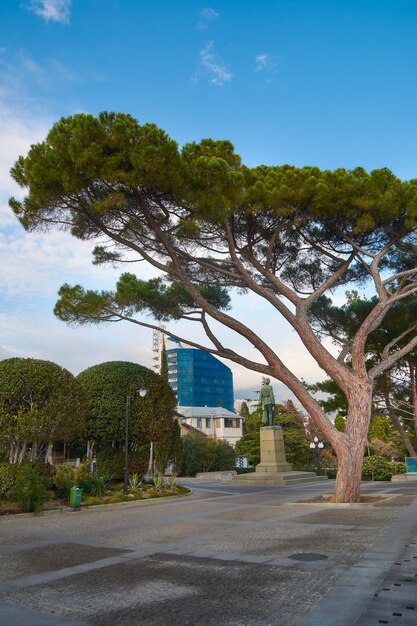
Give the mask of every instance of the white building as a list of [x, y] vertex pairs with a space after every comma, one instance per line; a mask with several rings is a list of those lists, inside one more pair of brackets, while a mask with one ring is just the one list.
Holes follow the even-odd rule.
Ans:
[[218, 439], [225, 440], [234, 446], [243, 435], [242, 426], [244, 419], [241, 415], [232, 412], [222, 407], [187, 407], [181, 406], [177, 409], [182, 421], [208, 436]]
[[251, 414], [252, 414], [258, 409], [259, 405], [259, 400], [240, 399], [236, 399], [234, 402], [234, 408], [236, 412], [240, 412], [242, 404], [245, 403], [248, 407], [250, 415]]

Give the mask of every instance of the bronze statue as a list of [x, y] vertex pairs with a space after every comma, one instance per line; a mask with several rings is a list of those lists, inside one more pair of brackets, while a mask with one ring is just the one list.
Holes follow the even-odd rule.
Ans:
[[270, 426], [274, 426], [275, 410], [275, 400], [273, 390], [270, 384], [270, 379], [264, 377], [263, 380], [259, 398], [262, 409], [262, 421], [265, 425]]

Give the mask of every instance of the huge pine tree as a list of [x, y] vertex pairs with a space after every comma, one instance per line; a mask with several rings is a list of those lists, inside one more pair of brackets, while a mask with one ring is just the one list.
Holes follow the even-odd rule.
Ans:
[[[42, 143], [32, 146], [26, 157], [20, 157], [11, 172], [16, 182], [28, 192], [23, 202], [12, 199], [10, 204], [23, 225], [30, 230], [56, 225], [69, 228], [75, 237], [101, 242], [94, 250], [95, 262], [121, 263], [143, 259], [159, 271], [161, 277], [145, 280], [132, 273], [123, 274], [113, 292], [98, 292], [64, 284], [55, 310], [58, 317], [70, 323], [95, 323], [122, 320], [157, 329], [159, 322], [184, 318], [205, 331], [207, 343], [190, 343], [268, 376], [276, 378], [289, 387], [337, 453], [339, 466], [333, 501], [354, 502], [360, 498], [361, 466], [371, 412], [374, 381], [417, 345], [417, 332], [411, 332], [405, 341], [398, 335], [386, 344], [379, 359], [368, 368], [367, 340], [379, 327], [390, 308], [417, 292], [416, 271], [417, 180], [402, 182], [385, 168], [368, 173], [362, 169], [322, 171], [315, 167], [270, 166], [244, 167], [230, 142], [209, 140], [179, 146], [154, 124], [140, 124], [129, 115], [104, 113], [97, 116], [79, 115], [59, 120]], [[269, 325], [262, 334], [244, 323], [237, 308], [229, 313], [229, 291], [250, 292], [270, 311], [290, 325], [314, 359], [345, 395], [348, 407], [345, 432], [338, 431], [313, 396], [270, 344], [275, 330]], [[343, 347], [338, 355], [324, 345], [309, 312], [322, 296], [339, 287], [367, 282], [378, 301], [359, 326], [348, 352]], [[235, 334], [247, 341], [251, 358], [233, 347]], [[405, 245], [410, 251], [406, 268], [398, 262], [398, 250]], [[219, 324], [230, 330], [227, 339], [221, 339], [216, 333]]]

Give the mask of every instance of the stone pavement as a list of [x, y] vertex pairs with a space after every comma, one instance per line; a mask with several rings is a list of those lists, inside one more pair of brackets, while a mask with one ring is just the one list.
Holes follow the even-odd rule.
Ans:
[[294, 625], [417, 624], [416, 588], [417, 580], [417, 484], [399, 483], [364, 483], [363, 493], [383, 493], [391, 497], [373, 506], [358, 505], [302, 504], [301, 500], [332, 491], [332, 482], [283, 487], [254, 487], [184, 479], [182, 483], [195, 490], [190, 496], [91, 508], [75, 512], [8, 517], [0, 519], [0, 625], [17, 626], [109, 624], [162, 626], [211, 625], [243, 626]]

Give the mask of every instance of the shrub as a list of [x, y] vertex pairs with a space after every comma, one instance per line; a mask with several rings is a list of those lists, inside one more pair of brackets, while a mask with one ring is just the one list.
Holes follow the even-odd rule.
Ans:
[[198, 472], [217, 471], [235, 469], [234, 463], [236, 455], [234, 448], [227, 442], [223, 440], [216, 440], [206, 437], [200, 433], [195, 435], [187, 435], [183, 441], [183, 457], [182, 474], [188, 476], [195, 476]]
[[161, 491], [164, 489], [165, 485], [165, 480], [163, 475], [161, 474], [160, 474], [154, 477], [154, 486], [157, 491]]
[[73, 468], [68, 462], [57, 467], [56, 472], [54, 479], [54, 483], [58, 493], [61, 497], [68, 498], [70, 494], [70, 489], [75, 483], [75, 472]]
[[47, 488], [46, 479], [39, 475], [36, 469], [29, 464], [20, 466], [17, 474], [15, 486], [13, 492], [13, 499], [19, 506], [23, 512], [35, 512], [39, 511], [45, 502], [52, 497], [52, 493]]
[[41, 461], [35, 461], [31, 463], [31, 464], [43, 478], [45, 478], [49, 488], [53, 488], [54, 479], [56, 471], [56, 467], [48, 463]]
[[83, 505], [85, 506], [98, 505], [102, 504], [102, 502], [101, 498], [94, 496], [89, 496], [83, 500]]
[[78, 465], [78, 466], [74, 468], [74, 478], [75, 484], [79, 485], [84, 481], [89, 480], [91, 476], [90, 471], [90, 467], [88, 462], [83, 462]]
[[113, 480], [112, 477], [98, 476], [89, 476], [86, 480], [80, 481], [79, 486], [88, 494], [92, 496], [100, 496], [104, 495], [109, 488]]
[[247, 457], [249, 462], [251, 466], [255, 466], [260, 463], [260, 438], [258, 430], [246, 433], [236, 444], [236, 451], [237, 453]]
[[212, 471], [230, 470], [235, 469], [235, 463], [236, 453], [234, 448], [227, 441], [223, 440], [216, 440], [214, 450], [214, 463]]
[[391, 463], [382, 457], [374, 455], [375, 456], [365, 457], [362, 470], [362, 478], [366, 480], [385, 481], [389, 481], [394, 473]]
[[393, 471], [393, 475], [396, 474], [406, 473], [406, 466], [405, 462], [404, 462], [395, 461], [390, 463], [391, 466]]
[[168, 486], [170, 489], [174, 489], [178, 487], [177, 478], [178, 477], [174, 474], [168, 476], [167, 479]]
[[328, 479], [335, 479], [337, 475], [337, 469], [333, 468], [326, 468], [325, 471], [326, 475]]
[[114, 494], [105, 498], [105, 504], [111, 504], [123, 502], [128, 501], [132, 499], [139, 499], [136, 491], [133, 498], [131, 498], [127, 497], [120, 493]]
[[209, 440], [205, 437], [201, 435], [187, 435], [183, 441], [183, 462], [181, 472], [182, 475], [189, 476], [194, 476], [199, 472], [208, 471], [213, 462], [212, 449], [207, 443]]
[[135, 473], [129, 476], [129, 490], [138, 490], [141, 484], [142, 480], [142, 478], [136, 473]]
[[0, 463], [0, 498], [4, 498], [8, 499], [11, 497], [12, 493], [15, 483], [17, 474], [21, 466], [7, 463]]

